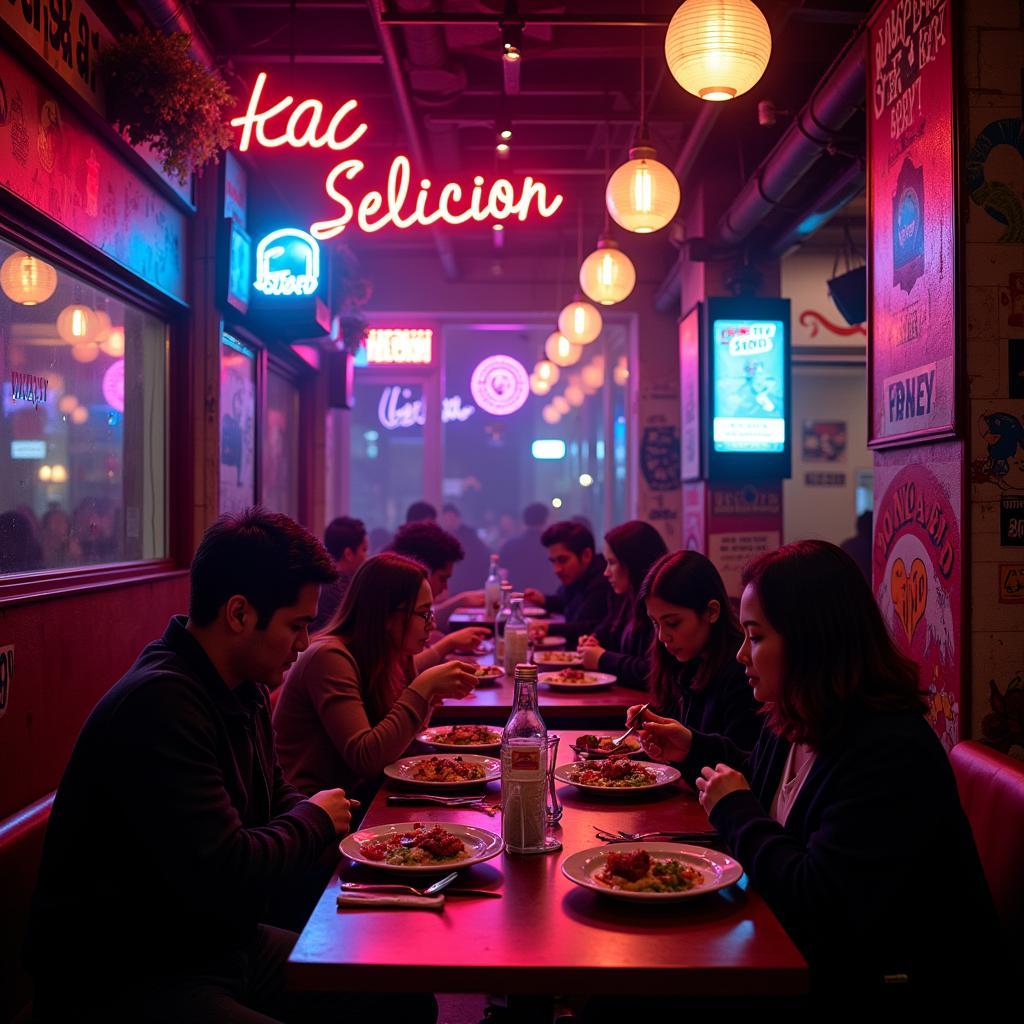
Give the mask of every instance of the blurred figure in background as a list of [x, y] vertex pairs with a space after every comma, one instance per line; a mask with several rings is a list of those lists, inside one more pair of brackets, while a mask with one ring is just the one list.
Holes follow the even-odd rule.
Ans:
[[449, 587], [454, 592], [481, 589], [488, 573], [489, 561], [489, 553], [475, 529], [464, 523], [458, 507], [451, 503], [443, 505], [440, 524], [442, 528], [457, 538], [462, 546], [464, 553], [464, 558], [456, 564]]
[[391, 542], [393, 535], [391, 531], [383, 527], [375, 527], [370, 530], [368, 536], [368, 551], [369, 555], [379, 554], [386, 549]]
[[405, 523], [426, 522], [436, 522], [437, 518], [437, 510], [433, 505], [425, 501], [416, 501], [407, 508]]
[[21, 511], [11, 510], [0, 514], [0, 574], [36, 571], [44, 569], [44, 555], [43, 548], [36, 537], [31, 520]]
[[515, 589], [520, 590], [531, 587], [543, 592], [554, 589], [555, 583], [551, 565], [541, 539], [549, 514], [548, 507], [540, 503], [532, 503], [523, 510], [522, 518], [524, 527], [523, 531], [505, 542], [499, 549], [499, 565], [507, 571]]
[[844, 541], [840, 546], [856, 563], [870, 586], [872, 581], [871, 559], [872, 555], [873, 512], [869, 509], [860, 514], [856, 522], [856, 534]]
[[343, 515], [332, 520], [325, 532], [324, 545], [334, 561], [339, 574], [337, 582], [322, 587], [316, 618], [311, 627], [311, 632], [319, 631], [326, 625], [340, 606], [354, 574], [367, 557], [368, 541], [363, 521]]

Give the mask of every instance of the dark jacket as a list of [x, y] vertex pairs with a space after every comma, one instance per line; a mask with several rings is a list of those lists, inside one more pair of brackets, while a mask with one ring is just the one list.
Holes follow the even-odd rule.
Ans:
[[553, 595], [545, 595], [545, 607], [548, 612], [563, 614], [566, 621], [564, 625], [551, 626], [550, 632], [554, 635], [565, 635], [570, 642], [575, 642], [581, 634], [591, 633], [602, 623], [608, 614], [613, 594], [610, 584], [604, 577], [605, 559], [600, 555], [595, 554], [583, 574], [570, 585], [561, 585]]
[[616, 675], [619, 685], [645, 691], [650, 670], [649, 654], [653, 636], [653, 629], [647, 616], [642, 614], [638, 627], [634, 628], [631, 611], [623, 608], [621, 601], [616, 600], [606, 619], [595, 631], [594, 635], [605, 650], [598, 663], [598, 670]]
[[721, 735], [727, 738], [741, 750], [751, 751], [761, 733], [763, 718], [759, 712], [762, 705], [755, 700], [743, 666], [732, 660], [700, 690], [693, 689], [693, 684], [700, 662], [696, 659], [680, 666], [680, 672], [675, 682], [678, 696], [676, 706], [665, 708], [664, 714], [675, 718], [692, 731]]
[[230, 690], [185, 625], [185, 617], [174, 617], [161, 639], [148, 645], [128, 672], [99, 702], [84, 725], [58, 789], [48, 827], [31, 921], [30, 962], [43, 987], [80, 986], [87, 1000], [90, 985], [108, 984], [111, 970], [120, 978], [184, 971], [224, 961], [252, 938], [274, 888], [282, 879], [311, 867], [337, 841], [331, 818], [285, 782], [274, 753], [266, 687], [247, 683]]
[[500, 566], [508, 571], [510, 581], [516, 590], [520, 591], [529, 588], [535, 588], [546, 593], [556, 582], [553, 570], [547, 556], [547, 550], [540, 542], [542, 527], [526, 527], [522, 533], [507, 540], [501, 547], [499, 552]]
[[750, 756], [721, 736], [695, 734], [691, 752], [681, 767], [685, 778], [692, 783], [703, 766], [723, 762], [744, 773], [752, 789], [727, 794], [713, 808], [710, 820], [810, 963], [815, 986], [849, 995], [879, 992], [884, 976], [906, 975], [919, 996], [945, 996], [964, 986], [986, 992], [985, 976], [1002, 957], [996, 948], [998, 925], [969, 826], [960, 805], [954, 778], [946, 753], [921, 713], [855, 713], [838, 739], [819, 752], [783, 827], [767, 811], [778, 787], [790, 744], [765, 727]]

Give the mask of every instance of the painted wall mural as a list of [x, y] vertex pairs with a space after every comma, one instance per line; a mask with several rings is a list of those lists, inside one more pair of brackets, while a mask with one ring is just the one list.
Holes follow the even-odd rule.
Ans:
[[954, 116], [951, 16], [949, 3], [908, 4], [891, 0], [878, 6], [870, 28], [869, 206], [870, 240], [869, 445], [881, 447], [916, 439], [951, 436], [955, 428], [956, 351], [955, 252], [955, 193], [953, 167]]
[[[1024, 199], [1019, 182], [1021, 168], [1020, 163], [1024, 158], [1024, 121], [1020, 118], [1002, 118], [990, 122], [975, 138], [968, 154], [966, 165], [966, 183], [971, 202], [978, 206], [994, 221], [1004, 227], [997, 241], [1005, 243], [1024, 243]], [[997, 147], [1008, 147], [1017, 154], [1016, 166], [1006, 175], [1001, 169], [1006, 165], [997, 159], [990, 159]], [[1018, 181], [1000, 179], [1014, 175]]]
[[876, 499], [872, 569], [875, 594], [890, 632], [900, 649], [919, 663], [921, 686], [928, 694], [928, 719], [948, 751], [959, 740], [961, 689], [961, 599], [963, 584], [960, 481], [961, 444], [955, 443], [877, 456], [875, 470]]

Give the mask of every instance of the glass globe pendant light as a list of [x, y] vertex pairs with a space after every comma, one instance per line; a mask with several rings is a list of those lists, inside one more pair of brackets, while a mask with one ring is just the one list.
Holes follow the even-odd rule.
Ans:
[[58, 334], [65, 341], [73, 345], [92, 341], [97, 329], [101, 325], [92, 308], [80, 303], [74, 303], [64, 308], [58, 316], [56, 323]]
[[614, 239], [606, 231], [599, 239], [595, 250], [588, 255], [580, 267], [579, 280], [582, 291], [588, 298], [602, 305], [612, 305], [622, 301], [630, 295], [636, 283], [636, 272], [631, 260], [618, 246]]
[[57, 271], [50, 265], [24, 251], [16, 251], [7, 258], [0, 267], [0, 288], [9, 299], [22, 305], [31, 306], [44, 302], [51, 297], [57, 287], [58, 279]]
[[575, 345], [585, 345], [595, 340], [600, 334], [603, 324], [600, 313], [595, 306], [577, 294], [573, 301], [563, 308], [558, 319], [559, 331]]
[[554, 331], [545, 342], [545, 353], [548, 359], [559, 367], [567, 367], [575, 364], [582, 356], [582, 347], [573, 343], [559, 331]]
[[771, 33], [764, 15], [751, 0], [686, 0], [671, 19], [665, 38], [665, 55], [669, 71], [684, 90], [707, 101], [728, 101], [749, 91], [762, 77], [771, 56]]

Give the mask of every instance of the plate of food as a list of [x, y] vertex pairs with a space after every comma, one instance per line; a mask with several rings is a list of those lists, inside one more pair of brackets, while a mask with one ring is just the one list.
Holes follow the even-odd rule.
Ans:
[[439, 755], [417, 755], [403, 758], [385, 767], [384, 773], [387, 777], [415, 786], [444, 787], [465, 786], [501, 779], [501, 762], [491, 757], [468, 753], [453, 756]]
[[564, 668], [579, 667], [583, 664], [580, 654], [575, 650], [543, 650], [534, 653], [534, 663], [543, 668]]
[[554, 778], [588, 791], [625, 791], [634, 792], [651, 790], [670, 785], [680, 779], [680, 772], [672, 766], [654, 763], [643, 763], [627, 758], [611, 758], [601, 761], [589, 761], [568, 763], [555, 767]]
[[504, 675], [503, 667], [496, 665], [477, 665], [474, 669], [474, 675], [477, 681], [477, 686], [495, 684], [500, 677]]
[[640, 901], [677, 901], [722, 889], [737, 882], [743, 875], [743, 867], [728, 854], [697, 846], [669, 843], [638, 842], [618, 844], [581, 851], [566, 858], [560, 866], [565, 877], [579, 886], [616, 898]]
[[610, 673], [588, 672], [576, 669], [564, 669], [557, 672], [540, 673], [537, 681], [555, 689], [590, 690], [611, 686], [616, 683], [616, 677]]
[[401, 822], [362, 829], [345, 837], [339, 844], [340, 852], [355, 862], [396, 872], [421, 874], [471, 866], [497, 856], [503, 850], [503, 841], [499, 835], [479, 827], [452, 823]]
[[475, 751], [494, 750], [500, 748], [502, 737], [502, 730], [496, 727], [483, 725], [456, 725], [427, 728], [415, 738], [440, 750], [463, 751]]
[[636, 756], [641, 753], [641, 744], [637, 736], [628, 736], [617, 748], [612, 741], [617, 737], [586, 734], [579, 737], [575, 744], [570, 744], [571, 749], [592, 759], [600, 759], [609, 757], [612, 753], [632, 756]]

